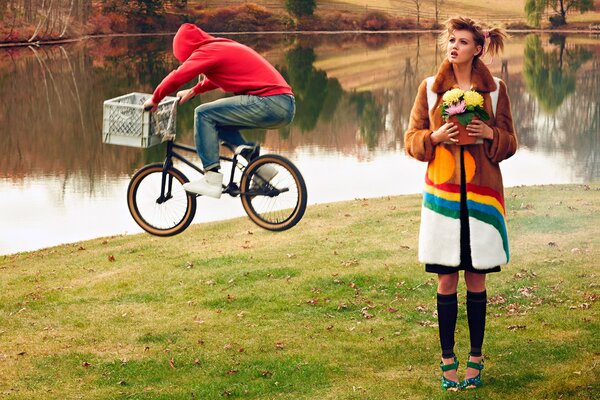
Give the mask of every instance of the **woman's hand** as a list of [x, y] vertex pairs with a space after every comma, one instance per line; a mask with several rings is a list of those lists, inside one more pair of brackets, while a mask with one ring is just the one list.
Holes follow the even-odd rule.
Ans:
[[190, 89], [184, 90], [177, 92], [177, 97], [179, 97], [179, 104], [182, 104], [188, 101], [196, 96], [196, 94], [191, 87]]
[[459, 134], [458, 127], [453, 123], [447, 122], [431, 134], [431, 139], [434, 145], [436, 145], [442, 142], [450, 141], [456, 143], [459, 141], [455, 137]]
[[466, 128], [468, 132], [469, 136], [479, 137], [485, 139], [492, 140], [494, 135], [493, 131], [494, 130], [482, 121], [478, 119], [473, 119], [469, 125], [468, 124]]

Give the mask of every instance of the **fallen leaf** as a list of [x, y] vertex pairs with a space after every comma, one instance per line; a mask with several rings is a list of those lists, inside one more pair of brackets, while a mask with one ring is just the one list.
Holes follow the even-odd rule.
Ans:
[[526, 325], [512, 325], [507, 328], [507, 329], [512, 330], [512, 331], [522, 329], [526, 329]]
[[525, 297], [530, 297], [534, 294], [532, 293], [534, 289], [533, 287], [522, 287], [517, 290], [518, 293]]
[[386, 310], [390, 313], [395, 313], [399, 310], [398, 309], [391, 307], [390, 307]]
[[112, 262], [116, 261], [115, 257], [113, 255], [109, 255], [108, 257], [108, 261], [111, 262]]
[[234, 369], [227, 371], [226, 374], [227, 375], [229, 376], [237, 374], [240, 371], [236, 370], [232, 370]]
[[85, 361], [82, 364], [82, 365], [84, 368], [88, 368], [92, 365], [89, 362]]
[[362, 316], [367, 319], [370, 319], [374, 317], [373, 315], [368, 312], [369, 308], [367, 307], [365, 307], [361, 309]]
[[358, 265], [359, 261], [356, 259], [353, 259], [349, 260], [341, 261], [341, 265], [347, 267], [351, 266]]
[[276, 342], [275, 344], [275, 348], [278, 350], [280, 350], [284, 349], [285, 346], [284, 343], [280, 342]]
[[506, 300], [502, 295], [498, 294], [498, 295], [493, 296], [488, 299], [488, 304], [494, 305], [499, 304], [504, 304]]
[[174, 358], [172, 358], [169, 360], [169, 364], [172, 369], [175, 369]]
[[263, 370], [265, 371], [261, 371], [261, 375], [264, 377], [269, 378], [272, 376], [272, 372], [267, 370]]

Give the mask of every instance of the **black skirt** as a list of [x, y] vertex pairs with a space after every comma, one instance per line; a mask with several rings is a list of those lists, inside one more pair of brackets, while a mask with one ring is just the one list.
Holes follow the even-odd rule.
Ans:
[[451, 274], [461, 270], [475, 273], [484, 274], [501, 271], [500, 265], [489, 269], [481, 270], [474, 269], [472, 265], [470, 242], [470, 238], [469, 219], [467, 206], [466, 185], [466, 175], [464, 165], [464, 146], [460, 146], [461, 177], [460, 218], [460, 247], [461, 261], [458, 267], [453, 267], [436, 264], [425, 264], [425, 271], [438, 274]]

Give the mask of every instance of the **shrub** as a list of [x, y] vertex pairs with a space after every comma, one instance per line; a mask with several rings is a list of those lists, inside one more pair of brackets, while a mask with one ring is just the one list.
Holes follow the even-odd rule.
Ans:
[[199, 13], [195, 23], [204, 29], [210, 31], [219, 31], [223, 32], [244, 31], [250, 32], [259, 31], [284, 30], [293, 22], [288, 17], [268, 11], [265, 7], [250, 3], [247, 3], [240, 6], [231, 8], [222, 8], [214, 10], [207, 10]]
[[509, 23], [506, 25], [506, 29], [513, 30], [529, 30], [533, 28], [530, 26], [525, 22], [511, 22], [513, 23]]
[[554, 14], [549, 17], [549, 20], [553, 28], [554, 27], [558, 27], [566, 24], [566, 20], [565, 19], [562, 15], [558, 14]]
[[372, 11], [364, 16], [360, 23], [361, 28], [365, 30], [382, 30], [389, 29], [390, 25], [390, 21], [387, 15], [381, 12], [377, 11]]
[[313, 15], [316, 7], [316, 0], [285, 0], [285, 7], [288, 12], [298, 18]]
[[96, 14], [90, 17], [86, 26], [86, 30], [88, 34], [105, 34], [126, 32], [128, 27], [128, 21], [126, 16], [120, 13], [114, 12], [109, 12], [105, 14]]

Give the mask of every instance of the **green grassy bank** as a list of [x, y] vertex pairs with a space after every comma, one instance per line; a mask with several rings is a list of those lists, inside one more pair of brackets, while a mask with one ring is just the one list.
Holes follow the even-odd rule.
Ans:
[[[490, 276], [488, 287], [489, 304], [485, 349], [484, 388], [472, 393], [442, 393], [439, 388], [437, 321], [435, 314], [435, 277], [424, 272], [416, 257], [420, 195], [361, 200], [309, 207], [305, 218], [291, 232], [271, 233], [256, 228], [247, 218], [218, 223], [195, 225], [179, 236], [164, 239], [141, 235], [100, 239], [0, 258], [0, 398], [17, 399], [428, 399], [596, 399], [600, 394], [600, 335], [597, 300], [600, 286], [600, 184], [508, 188], [506, 193], [512, 261], [501, 273]], [[468, 332], [464, 304], [464, 283], [460, 285], [457, 349], [463, 368], [468, 348]]]

